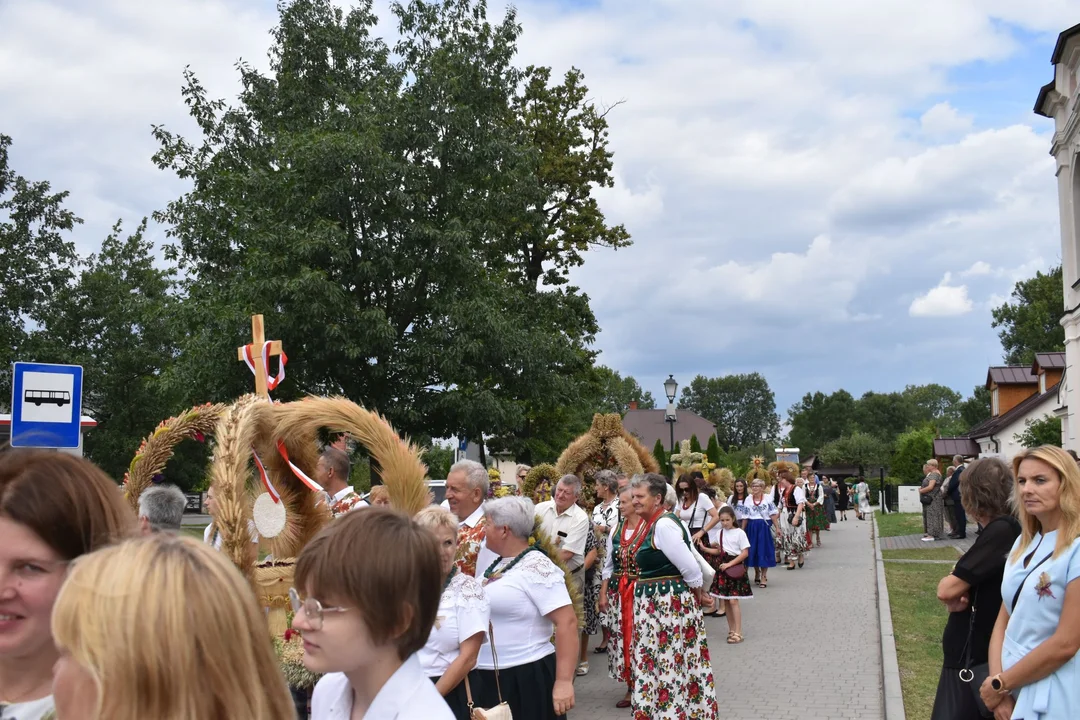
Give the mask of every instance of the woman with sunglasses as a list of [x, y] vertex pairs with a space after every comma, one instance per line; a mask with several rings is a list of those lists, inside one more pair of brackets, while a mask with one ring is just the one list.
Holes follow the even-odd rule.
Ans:
[[695, 544], [700, 540], [709, 545], [708, 534], [711, 529], [719, 523], [718, 513], [711, 500], [699, 490], [698, 484], [689, 474], [683, 474], [678, 479], [675, 486], [675, 491], [678, 501], [675, 508], [675, 513], [683, 522], [690, 532], [691, 542]]
[[304, 548], [296, 564], [295, 588], [289, 593], [295, 614], [292, 626], [303, 635], [304, 665], [314, 673], [323, 674], [312, 693], [311, 720], [347, 720], [351, 718], [395, 718], [399, 720], [454, 720], [454, 715], [424, 671], [416, 654], [423, 648], [436, 619], [444, 578], [437, 541], [433, 534], [404, 515], [389, 508], [371, 508], [363, 512], [349, 513], [335, 520]]

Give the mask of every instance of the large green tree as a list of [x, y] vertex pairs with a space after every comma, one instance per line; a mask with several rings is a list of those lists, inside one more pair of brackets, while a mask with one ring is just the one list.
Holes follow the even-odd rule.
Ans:
[[655, 401], [651, 392], [643, 391], [636, 379], [631, 376], [623, 377], [616, 371], [604, 366], [597, 366], [594, 370], [600, 394], [596, 408], [597, 412], [625, 414], [632, 403], [636, 402], [639, 409], [655, 409]]
[[776, 413], [775, 397], [765, 378], [757, 372], [746, 374], [730, 375], [713, 378], [698, 375], [682, 390], [679, 401], [679, 407], [691, 410], [716, 425], [720, 443], [724, 447], [748, 447], [760, 442], [763, 435], [774, 439], [780, 435], [779, 419]]
[[854, 419], [856, 427], [862, 432], [868, 433], [890, 443], [900, 434], [918, 421], [920, 413], [911, 397], [899, 392], [881, 393], [871, 391], [863, 394], [856, 403]]
[[800, 449], [805, 456], [819, 452], [822, 447], [852, 431], [855, 426], [855, 410], [856, 400], [848, 391], [841, 389], [827, 395], [819, 391], [808, 393], [788, 410], [788, 416], [791, 429], [788, 438], [789, 444]]
[[[34, 331], [27, 345], [38, 361], [78, 364], [84, 367], [83, 410], [95, 418], [99, 426], [85, 436], [85, 454], [119, 481], [142, 440], [162, 420], [180, 410], [181, 399], [163, 381], [162, 368], [170, 364], [178, 353], [175, 317], [178, 300], [173, 296], [174, 272], [155, 266], [153, 244], [145, 238], [145, 221], [127, 236], [118, 222], [97, 253], [87, 258], [75, 282], [59, 290], [42, 317], [42, 326]], [[193, 441], [178, 450], [178, 458], [167, 467], [166, 478], [186, 489], [200, 482], [207, 458], [205, 448]]]
[[953, 427], [959, 419], [962, 400], [961, 394], [952, 389], [942, 385], [932, 383], [924, 385], [909, 385], [902, 391], [901, 396], [911, 403], [915, 421], [930, 423], [937, 427]]
[[868, 433], [856, 432], [830, 442], [821, 447], [819, 451], [822, 461], [828, 464], [842, 464], [858, 466], [861, 475], [877, 467], [887, 465], [889, 461], [889, 445], [878, 437]]
[[1011, 365], [1031, 365], [1037, 352], [1064, 351], [1064, 330], [1059, 321], [1064, 309], [1064, 293], [1061, 265], [1052, 268], [1048, 273], [1039, 272], [1033, 277], [1017, 282], [1011, 296], [1011, 300], [992, 310], [992, 326], [999, 329], [999, 336], [1004, 352], [1004, 361]]
[[[282, 4], [267, 76], [241, 65], [242, 93], [236, 108], [209, 98], [195, 76], [187, 74], [183, 97], [203, 136], [195, 143], [158, 126], [156, 163], [192, 183], [192, 189], [158, 216], [175, 242], [173, 252], [185, 273], [184, 351], [172, 374], [200, 398], [232, 398], [251, 383], [233, 355], [253, 311], [265, 313], [270, 336], [284, 340], [291, 379], [280, 394], [341, 393], [386, 413], [402, 430], [475, 440], [494, 434], [527, 455], [547, 457], [560, 439], [537, 436], [581, 396], [594, 360], [589, 347], [597, 328], [586, 297], [563, 281], [565, 272], [536, 276], [523, 260], [527, 247], [543, 254], [545, 266], [564, 269], [579, 264], [586, 246], [626, 244], [625, 234], [605, 226], [583, 188], [603, 183], [606, 128], [585, 106], [578, 73], [566, 80], [576, 93], [543, 98], [547, 75], [513, 67], [519, 28], [512, 10], [498, 24], [487, 21], [485, 2], [462, 0], [394, 4], [400, 40], [391, 48], [373, 34], [377, 20], [368, 1], [345, 13], [328, 0], [297, 0]], [[540, 145], [541, 129], [558, 124], [560, 145]], [[575, 121], [589, 151], [582, 160], [572, 136]]]
[[914, 482], [922, 479], [922, 468], [926, 461], [933, 457], [933, 444], [935, 433], [928, 425], [920, 428], [915, 428], [903, 433], [896, 438], [895, 451], [891, 463], [890, 474], [908, 482]]
[[28, 325], [32, 322], [40, 323], [54, 296], [72, 281], [77, 260], [76, 252], [68, 234], [81, 220], [63, 206], [68, 192], [54, 192], [48, 182], [27, 180], [10, 167], [11, 138], [0, 133], [0, 409], [7, 409], [11, 396], [11, 365], [14, 361], [31, 359], [27, 354]]
[[960, 422], [963, 430], [967, 430], [991, 418], [991, 391], [984, 385], [978, 385], [973, 390], [972, 395], [962, 401], [959, 408]]

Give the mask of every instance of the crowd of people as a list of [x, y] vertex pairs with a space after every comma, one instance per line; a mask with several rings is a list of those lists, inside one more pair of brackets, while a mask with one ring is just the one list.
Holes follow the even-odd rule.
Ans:
[[[377, 718], [469, 719], [475, 708], [524, 720], [560, 719], [576, 706], [575, 677], [590, 673], [588, 657], [605, 654], [606, 671], [624, 690], [613, 701], [639, 719], [719, 717], [706, 617], [726, 614], [731, 646], [743, 642], [740, 603], [767, 587], [772, 566], [797, 570], [862, 489], [780, 468], [773, 477], [736, 481], [729, 494], [706, 485], [701, 477], [596, 473], [596, 505], [582, 508], [582, 479], [570, 474], [553, 483], [551, 500], [538, 504], [518, 495], [488, 499], [489, 475], [481, 464], [462, 460], [448, 473], [445, 508], [434, 504], [412, 517], [332, 488], [335, 519], [306, 545], [295, 565], [292, 628], [302, 636], [304, 665], [319, 676], [309, 707], [314, 720]], [[185, 503], [176, 488], [156, 487], [144, 492], [134, 513], [108, 477], [85, 459], [48, 451], [10, 450], [0, 454], [0, 716], [4, 720], [121, 720], [150, 717], [172, 720], [290, 720], [298, 714], [250, 585], [220, 550], [213, 526], [202, 543], [177, 533]], [[1080, 698], [1080, 525], [1080, 467], [1058, 447], [1026, 450], [1009, 467], [996, 458], [956, 464], [959, 502], [982, 530], [937, 592], [950, 614], [943, 640], [944, 660], [934, 711], [935, 720], [985, 717], [1054, 720], [1073, 717]], [[348, 473], [329, 456], [320, 474]]]

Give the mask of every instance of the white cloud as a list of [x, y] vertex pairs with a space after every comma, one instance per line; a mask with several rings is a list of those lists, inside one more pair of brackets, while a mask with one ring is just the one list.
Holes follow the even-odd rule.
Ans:
[[994, 269], [989, 263], [980, 260], [975, 262], [971, 267], [961, 273], [962, 278], [963, 277], [990, 275], [994, 273]]
[[923, 133], [932, 138], [951, 136], [969, 131], [973, 125], [973, 116], [960, 114], [949, 102], [945, 101], [933, 106], [920, 117], [920, 125]]
[[967, 285], [954, 286], [950, 285], [951, 273], [946, 273], [938, 286], [913, 300], [909, 308], [909, 314], [914, 317], [952, 317], [967, 314], [973, 309], [974, 305], [968, 295]]

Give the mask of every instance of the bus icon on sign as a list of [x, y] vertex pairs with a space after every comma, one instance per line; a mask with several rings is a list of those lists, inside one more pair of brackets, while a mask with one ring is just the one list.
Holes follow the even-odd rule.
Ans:
[[31, 403], [39, 407], [43, 404], [53, 404], [58, 407], [62, 407], [71, 402], [71, 397], [69, 391], [41, 390], [35, 390], [27, 389], [24, 393], [24, 402]]

